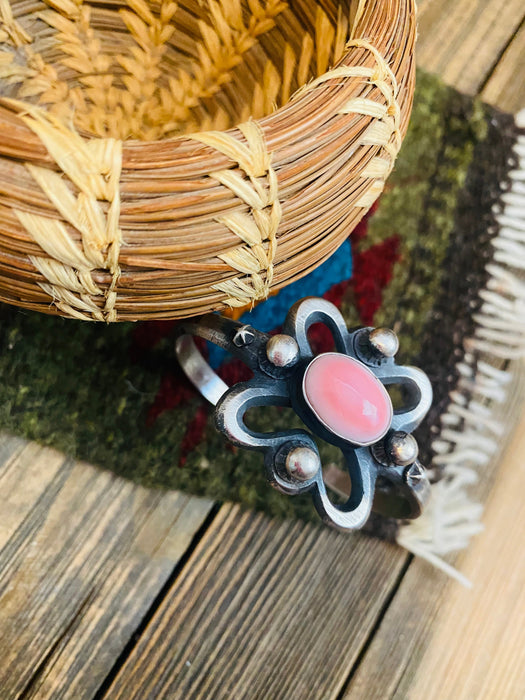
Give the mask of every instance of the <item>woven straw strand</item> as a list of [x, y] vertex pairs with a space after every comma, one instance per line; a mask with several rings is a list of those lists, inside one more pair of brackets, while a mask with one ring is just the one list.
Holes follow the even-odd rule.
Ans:
[[353, 39], [347, 43], [346, 48], [364, 48], [372, 54], [376, 63], [376, 69], [360, 66], [341, 66], [323, 74], [302, 88], [298, 94], [311, 90], [330, 80], [349, 78], [359, 78], [378, 88], [384, 99], [384, 104], [362, 97], [352, 98], [339, 109], [339, 114], [349, 114], [354, 113], [372, 117], [375, 121], [369, 127], [364, 137], [359, 141], [363, 145], [377, 145], [383, 147], [388, 158], [375, 156], [360, 173], [361, 177], [373, 180], [367, 191], [355, 202], [357, 207], [369, 208], [381, 193], [387, 178], [393, 168], [402, 141], [400, 129], [400, 108], [397, 101], [398, 85], [394, 74], [379, 51], [369, 41]]
[[[295, 0], [290, 4], [276, 0], [119, 0], [108, 5], [79, 0], [0, 0], [0, 34], [5, 40], [0, 53], [0, 300], [45, 312], [106, 321], [183, 317], [253, 302], [305, 275], [326, 259], [350, 233], [383, 188], [407, 125], [414, 83], [415, 0], [355, 0], [333, 3], [322, 0]], [[13, 19], [31, 40], [18, 46], [6, 28]]]
[[14, 18], [9, 0], [0, 0], [0, 42], [10, 40], [14, 46], [18, 48], [23, 45], [31, 42], [31, 38], [27, 33]]
[[[32, 108], [21, 118], [39, 137], [56, 163], [80, 192], [75, 196], [60, 174], [49, 169], [27, 164], [29, 172], [65, 220], [81, 234], [82, 249], [73, 241], [65, 225], [59, 220], [22, 211], [14, 210], [21, 224], [48, 257], [30, 256], [31, 261], [49, 282], [40, 284], [41, 288], [52, 297], [54, 304], [64, 313], [83, 320], [116, 321], [116, 289], [120, 275], [119, 254], [121, 243], [121, 232], [119, 228], [120, 206], [119, 182], [122, 163], [122, 143], [114, 139], [87, 141], [55, 119], [37, 108]], [[105, 292], [92, 280], [91, 272], [96, 269], [109, 270], [112, 279]], [[109, 202], [106, 213], [101, 206], [102, 201]], [[104, 301], [101, 307], [95, 301], [98, 296]]]
[[[268, 296], [273, 277], [273, 267], [277, 246], [277, 232], [283, 211], [279, 202], [277, 177], [271, 165], [271, 156], [267, 151], [263, 133], [258, 123], [252, 120], [237, 126], [247, 141], [247, 146], [225, 133], [210, 132], [193, 135], [194, 139], [214, 148], [236, 163], [244, 171], [245, 177], [232, 170], [223, 170], [210, 173], [210, 177], [228, 188], [250, 209], [250, 213], [235, 212], [226, 216], [218, 217], [217, 221], [223, 224], [246, 244], [231, 251], [217, 255], [232, 268], [250, 276], [249, 282], [236, 276], [231, 279], [212, 285], [214, 289], [224, 292], [227, 296], [225, 302], [231, 307], [242, 307]], [[267, 179], [264, 184], [260, 182], [261, 177]]]

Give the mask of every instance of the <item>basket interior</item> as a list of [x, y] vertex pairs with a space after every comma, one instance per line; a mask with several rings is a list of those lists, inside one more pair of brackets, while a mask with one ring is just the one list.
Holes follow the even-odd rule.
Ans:
[[80, 0], [13, 0], [11, 4], [18, 47], [14, 49], [6, 41], [1, 50], [12, 55], [0, 55], [0, 75], [5, 74], [0, 93], [45, 106], [49, 112], [73, 122], [76, 128], [94, 136], [127, 139], [156, 140], [208, 129], [226, 129], [251, 117], [258, 119], [286, 103], [296, 89], [336, 63], [342, 56], [359, 3], [352, 0], [313, 2], [309, 0], [186, 0], [87, 2]]

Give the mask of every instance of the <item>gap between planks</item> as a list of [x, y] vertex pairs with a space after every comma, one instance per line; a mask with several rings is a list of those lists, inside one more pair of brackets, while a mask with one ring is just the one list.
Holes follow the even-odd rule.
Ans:
[[[419, 64], [428, 69], [439, 72], [446, 81], [465, 91], [475, 92], [483, 85], [483, 97], [501, 108], [514, 111], [525, 104], [525, 84], [520, 78], [519, 64], [522, 59], [523, 26], [510, 42], [511, 37], [519, 25], [523, 11], [522, 3], [517, 4], [512, 0], [502, 6], [501, 2], [483, 2], [481, 7], [486, 8], [485, 16], [476, 16], [475, 4], [469, 0], [461, 3], [448, 1], [443, 4], [429, 0], [421, 4], [421, 20], [419, 50]], [[76, 608], [72, 607], [69, 614], [56, 622], [59, 647], [54, 647], [51, 639], [44, 643], [37, 633], [28, 648], [35, 654], [25, 661], [30, 670], [45, 659], [44, 672], [31, 690], [35, 697], [73, 697], [64, 690], [60, 690], [60, 683], [71, 683], [70, 690], [80, 693], [74, 679], [75, 672], [79, 673], [81, 679], [89, 684], [86, 673], [94, 677], [93, 688], [112, 665], [119, 649], [113, 648], [107, 650], [107, 659], [98, 646], [88, 651], [85, 661], [81, 660], [82, 644], [81, 639], [90, 626], [71, 628], [71, 620], [76, 625], [79, 611], [83, 614], [87, 606], [94, 615], [93, 606], [101, 604], [100, 597], [93, 599], [93, 588], [81, 581], [81, 595], [76, 595], [72, 579], [69, 588], [52, 591], [45, 604], [53, 606], [53, 601], [59, 600], [60, 592], [71, 590], [75, 593]], [[50, 450], [44, 464], [38, 460], [38, 448], [29, 446], [23, 457], [26, 463], [24, 473], [24, 492], [20, 488], [16, 471], [11, 473], [10, 481], [0, 481], [3, 495], [7, 492], [11, 494], [10, 500], [3, 499], [2, 512], [6, 514], [0, 525], [0, 542], [5, 545], [11, 535], [28, 515], [28, 506], [24, 499], [34, 498], [36, 503], [42, 494], [38, 494], [39, 482], [49, 469], [49, 477], [60, 469], [61, 456], [50, 457]], [[411, 618], [405, 631], [420, 630], [422, 625], [431, 625], [436, 616], [435, 599], [436, 574], [419, 561], [415, 568], [410, 567], [409, 574], [403, 582], [400, 593], [405, 592], [407, 604], [412, 600], [410, 592], [428, 596], [427, 602], [432, 608], [420, 620], [416, 614]], [[153, 591], [139, 589], [139, 601], [133, 601], [133, 586], [138, 581], [129, 581], [129, 597], [121, 599], [122, 608], [112, 608], [123, 613], [123, 620], [106, 620], [118, 633], [120, 642], [124, 644], [136, 625], [151, 605]], [[410, 672], [425, 659], [433, 658], [423, 653], [427, 646], [419, 638], [398, 690], [403, 689]], [[379, 633], [365, 656], [362, 668], [356, 674], [356, 679], [369, 667], [386, 624], [390, 624], [389, 609]], [[2, 442], [0, 449], [0, 462], [9, 460], [17, 450], [22, 449], [20, 442], [16, 447], [12, 441]], [[33, 571], [36, 566], [37, 548], [33, 545], [32, 550], [15, 552]], [[395, 638], [386, 661], [392, 658], [392, 650], [399, 652], [406, 640], [406, 635], [404, 639]], [[134, 564], [134, 570], [139, 581], [142, 568], [150, 568], [140, 557]], [[30, 599], [36, 593], [24, 578], [22, 593]], [[169, 575], [157, 565], [155, 572], [149, 570], [149, 576], [161, 579]], [[427, 573], [429, 590], [422, 593], [421, 569]], [[356, 658], [358, 644], [353, 639], [351, 652], [345, 649], [349, 659]], [[300, 640], [292, 636], [287, 638], [296, 643], [290, 651], [300, 653]], [[396, 595], [391, 608], [394, 615], [396, 606], [402, 605], [401, 595]], [[458, 12], [467, 19], [462, 25], [458, 18]], [[311, 648], [304, 651], [307, 659], [311, 659]], [[438, 13], [434, 18], [430, 7], [438, 8]], [[494, 71], [494, 58], [502, 55]], [[318, 643], [317, 639], [307, 638], [314, 646]], [[381, 606], [374, 608], [376, 615], [380, 615]], [[511, 644], [510, 657], [517, 646]], [[94, 523], [87, 520], [85, 524], [94, 528]], [[70, 463], [63, 470], [72, 469], [74, 465]], [[232, 624], [232, 633], [236, 630], [235, 619]], [[172, 570], [176, 555], [168, 568]], [[45, 670], [48, 663], [49, 674], [46, 678]], [[8, 680], [13, 683], [18, 682], [16, 677]], [[77, 656], [68, 656], [72, 649]], [[124, 530], [129, 532], [129, 520]], [[77, 552], [71, 552], [73, 562]], [[72, 669], [67, 668], [67, 662], [72, 663]], [[88, 470], [93, 469], [87, 465], [82, 466]], [[326, 674], [327, 670], [322, 668], [321, 673]], [[96, 579], [94, 570], [91, 580]], [[462, 36], [469, 39], [463, 43]], [[333, 590], [327, 585], [327, 592]], [[9, 475], [3, 473], [4, 480]], [[451, 48], [454, 44], [459, 50]], [[360, 639], [361, 649], [364, 641]], [[51, 566], [49, 573], [54, 574]], [[121, 561], [117, 566], [124, 566]], [[6, 693], [5, 698], [12, 697]], [[75, 698], [84, 696], [77, 694]], [[37, 539], [33, 542], [43, 542]]]
[[[417, 60], [420, 67], [437, 74], [446, 82], [462, 92], [473, 95], [477, 94], [487, 82], [497, 66], [499, 59], [502, 55], [521, 25], [525, 16], [525, 6], [522, 0], [466, 0], [441, 0], [424, 0], [419, 9], [419, 37], [417, 47]], [[518, 88], [523, 99], [525, 96], [525, 90], [522, 80]], [[498, 106], [503, 109], [508, 109], [503, 101], [498, 101]]]
[[0, 684], [2, 700], [18, 698], [91, 699], [147, 613], [210, 511], [213, 502], [177, 492], [161, 492], [145, 489], [85, 463], [74, 462], [53, 450], [3, 436], [1, 453], [5, 460], [0, 467], [0, 510], [2, 514], [0, 564]]
[[417, 559], [413, 562], [366, 655], [346, 690], [343, 700], [400, 700], [411, 699], [440, 700], [451, 698], [455, 700], [493, 700], [497, 698], [508, 700], [522, 700], [525, 686], [525, 558], [522, 553], [523, 535], [525, 528], [525, 502], [521, 496], [525, 489], [525, 411], [521, 403], [521, 419], [499, 468], [487, 505], [484, 518], [485, 530], [458, 559], [458, 567], [475, 583], [472, 590], [465, 589], [454, 582], [445, 580], [425, 562]]
[[513, 38], [508, 44], [493, 71], [485, 83], [480, 96], [487, 102], [511, 113], [515, 113], [525, 108], [525, 19]]
[[[432, 679], [441, 672], [434, 656], [447, 653], [449, 645], [442, 637], [451, 634], [469, 596], [457, 583], [423, 562], [412, 558], [401, 550], [358, 534], [350, 536], [298, 523], [277, 523], [255, 513], [243, 513], [238, 506], [225, 505], [219, 513], [110, 686], [105, 697], [112, 700], [186, 699], [307, 700], [346, 698], [353, 700], [403, 700], [413, 678], [425, 679], [428, 667], [432, 665]], [[485, 564], [471, 571], [460, 557], [459, 565], [484, 594], [483, 610], [491, 595], [481, 577], [493, 567], [486, 548], [497, 546], [480, 538], [469, 556], [477, 562], [482, 550]], [[513, 430], [522, 402], [525, 372], [521, 363], [516, 371], [515, 391], [508, 406], [506, 421], [509, 434]], [[509, 611], [522, 603], [518, 588], [522, 575], [514, 576], [510, 598], [502, 612], [500, 628], [509, 620]], [[505, 464], [513, 460], [510, 470], [525, 448], [525, 414], [520, 445], [511, 445]], [[441, 612], [449, 598], [461, 601], [448, 616]], [[479, 493], [486, 494], [495, 477], [487, 472]], [[476, 629], [469, 654], [474, 655], [482, 632]], [[505, 565], [501, 564], [500, 586], [505, 586]], [[496, 483], [505, 483], [506, 466]], [[512, 484], [505, 492], [511, 499], [515, 491]], [[517, 543], [513, 542], [506, 553], [514, 553]], [[428, 697], [426, 691], [409, 697]], [[457, 696], [438, 694], [433, 699]], [[461, 634], [456, 643], [465, 645]], [[445, 633], [438, 623], [444, 619]], [[509, 527], [506, 519], [499, 527]], [[503, 674], [503, 664], [496, 671]]]
[[361, 535], [340, 534], [320, 526], [305, 525], [299, 522], [278, 522], [229, 504], [223, 506], [107, 692], [107, 699], [145, 700], [150, 698], [191, 699], [271, 699], [302, 700], [336, 697], [383, 610], [405, 567], [409, 555], [393, 545]]

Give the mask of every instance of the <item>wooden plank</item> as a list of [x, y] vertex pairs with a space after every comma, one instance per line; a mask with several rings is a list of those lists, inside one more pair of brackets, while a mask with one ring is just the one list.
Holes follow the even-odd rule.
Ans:
[[0, 468], [14, 455], [20, 452], [25, 447], [27, 443], [24, 439], [12, 436], [5, 433], [0, 433]]
[[35, 443], [29, 443], [20, 439], [2, 435], [1, 440], [0, 475], [0, 548], [4, 547], [23, 522], [65, 462], [65, 457], [56, 451], [45, 450]]
[[3, 522], [0, 558], [0, 658], [0, 684], [2, 700], [13, 698], [91, 698], [118, 658], [210, 510], [211, 502], [174, 492], [162, 493], [145, 489], [88, 465], [67, 460], [57, 452], [30, 444], [13, 459], [7, 459], [0, 471]]
[[[109, 689], [106, 697], [317, 698], [336, 697], [383, 613], [406, 565], [406, 554], [392, 546], [362, 537], [351, 538], [297, 523], [279, 524], [225, 505]], [[0, 682], [3, 698], [92, 698], [155, 599], [211, 505], [179, 495], [147, 492], [86, 465], [75, 465], [58, 454], [30, 444], [18, 461], [19, 444], [0, 448], [0, 506], [0, 626], [2, 630]], [[421, 562], [412, 563], [360, 668], [350, 681], [348, 692], [363, 691], [351, 697], [428, 697], [425, 678], [441, 678], [455, 659], [445, 647], [462, 645], [459, 633], [452, 635], [449, 626], [467, 606], [465, 600], [454, 597], [459, 589]], [[443, 77], [463, 90], [479, 90], [523, 13], [522, 3], [480, 2], [425, 1], [421, 11], [420, 66], [441, 61]], [[509, 682], [523, 680], [512, 674], [520, 666], [516, 651], [524, 646], [518, 627], [507, 624], [522, 580], [520, 571], [512, 575], [510, 589], [497, 588], [506, 605], [487, 596], [476, 598], [478, 607], [504, 616], [502, 625], [490, 616], [492, 671], [479, 697], [512, 697]], [[473, 658], [463, 655], [451, 678], [458, 684]], [[481, 637], [479, 613], [476, 627], [471, 618], [459, 627], [464, 634]], [[510, 72], [519, 48], [512, 43], [506, 53]], [[388, 691], [388, 695], [372, 695], [373, 679]], [[477, 675], [470, 678], [471, 697], [478, 697]], [[442, 606], [452, 605], [444, 619]], [[507, 565], [512, 549], [505, 548]], [[458, 22], [460, 7], [466, 19]]]
[[509, 112], [514, 113], [525, 108], [525, 24], [523, 24], [498, 62], [481, 94], [482, 98], [489, 103]]
[[[461, 567], [475, 584], [472, 592], [451, 584], [444, 604], [435, 620], [432, 642], [425, 650], [414, 676], [406, 677], [396, 693], [396, 697], [424, 697], [430, 699], [454, 696], [455, 700], [504, 698], [508, 700], [522, 700], [525, 690], [525, 559], [522, 555], [523, 537], [525, 530], [525, 500], [521, 497], [525, 490], [525, 412], [522, 421], [489, 500], [485, 518], [485, 532], [461, 558]], [[430, 681], [438, 676], [440, 669], [446, 669], [446, 673], [441, 672], [440, 688]]]
[[269, 520], [260, 514], [242, 513], [237, 506], [225, 505], [221, 510], [106, 694], [111, 700], [156, 698], [273, 699], [299, 700], [335, 698], [377, 619], [407, 560], [407, 554], [393, 545], [360, 535], [339, 534], [324, 527]]
[[525, 4], [521, 0], [463, 0], [425, 0], [419, 10], [418, 66], [438, 74], [447, 83], [468, 94], [477, 94], [492, 72], [501, 54], [520, 26], [525, 15]]
[[521, 554], [525, 524], [525, 503], [521, 495], [525, 489], [525, 410], [518, 428], [502, 463], [484, 517], [485, 530], [458, 559], [458, 566], [475, 585], [469, 591], [418, 559], [412, 563], [361, 664], [349, 682], [344, 700], [424, 698], [428, 700], [447, 698], [459, 700], [504, 698], [508, 700], [521, 700], [525, 686], [525, 559]]

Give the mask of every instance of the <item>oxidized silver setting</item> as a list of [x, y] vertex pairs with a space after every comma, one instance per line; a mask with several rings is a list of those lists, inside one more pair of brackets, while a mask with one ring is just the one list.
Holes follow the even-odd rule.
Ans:
[[[176, 342], [176, 353], [182, 368], [203, 396], [216, 406], [215, 416], [217, 428], [235, 445], [264, 452], [268, 481], [281, 492], [292, 495], [310, 491], [320, 516], [328, 525], [344, 530], [353, 530], [364, 526], [372, 510], [388, 517], [415, 518], [420, 514], [429, 496], [430, 485], [424, 469], [417, 460], [417, 443], [411, 434], [425, 416], [432, 402], [432, 389], [427, 376], [418, 368], [396, 365], [394, 358], [398, 345], [397, 336], [388, 329], [363, 328], [348, 330], [338, 309], [328, 301], [316, 298], [306, 298], [294, 304], [287, 315], [281, 335], [272, 336], [217, 314], [209, 314], [199, 319], [182, 322]], [[361, 445], [349, 442], [320, 422], [305, 399], [303, 384], [306, 369], [314, 358], [307, 336], [309, 326], [319, 322], [324, 323], [333, 335], [337, 352], [360, 362], [385, 386], [398, 385], [403, 393], [404, 405], [393, 410], [389, 428], [384, 436], [371, 445]], [[344, 505], [334, 504], [329, 498], [322, 474], [321, 462], [315, 436], [341, 448], [352, 486], [349, 498]], [[254, 371], [252, 380], [229, 387], [217, 376], [198, 351], [191, 336], [198, 336], [218, 345], [239, 358]], [[245, 424], [244, 415], [250, 407], [270, 405], [292, 406], [307, 428], [269, 433], [256, 433]]]

